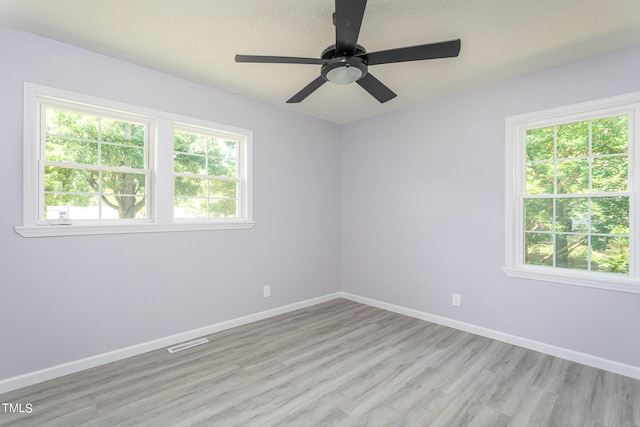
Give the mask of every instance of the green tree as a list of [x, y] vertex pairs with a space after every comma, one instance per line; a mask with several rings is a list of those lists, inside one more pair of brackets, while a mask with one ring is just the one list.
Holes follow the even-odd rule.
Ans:
[[526, 194], [524, 199], [525, 263], [545, 265], [555, 265], [559, 267], [587, 269], [590, 261], [591, 270], [628, 273], [629, 223], [629, 196], [606, 193], [623, 193], [627, 191], [628, 173], [628, 116], [623, 115], [588, 121], [584, 121], [529, 130], [526, 135]]
[[[46, 119], [46, 161], [58, 163], [45, 166], [45, 206], [57, 206], [61, 205], [80, 206], [96, 205], [99, 197], [103, 204], [117, 211], [119, 218], [135, 218], [137, 213], [146, 207], [146, 176], [143, 170], [145, 166], [145, 128], [142, 124], [47, 108]], [[120, 171], [109, 170], [102, 167], [127, 168]]]
[[[141, 214], [146, 215], [147, 196], [145, 166], [145, 125], [136, 122], [49, 108], [46, 113], [46, 162], [44, 178], [45, 207], [71, 206], [84, 207], [101, 205], [117, 212], [119, 218], [135, 218]], [[239, 181], [237, 175], [237, 141], [194, 132], [176, 131], [174, 135], [174, 204], [186, 218], [210, 217], [224, 218], [237, 216], [237, 196]]]
[[236, 170], [237, 146], [237, 141], [191, 132], [179, 131], [174, 133], [174, 170], [177, 174], [174, 181], [175, 206], [183, 209], [185, 217], [202, 217], [225, 218], [237, 216], [237, 187], [238, 183]]

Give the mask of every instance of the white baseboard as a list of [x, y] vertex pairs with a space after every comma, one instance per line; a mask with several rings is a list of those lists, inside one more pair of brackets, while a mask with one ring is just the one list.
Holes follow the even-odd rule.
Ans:
[[474, 334], [521, 347], [582, 364], [640, 380], [640, 367], [626, 364], [606, 359], [596, 356], [536, 341], [451, 319], [375, 300], [343, 292], [338, 292], [339, 297], [386, 310], [449, 327]]
[[341, 297], [338, 292], [320, 297], [268, 310], [242, 317], [162, 338], [132, 346], [74, 361], [6, 379], [0, 381], [0, 394], [15, 390], [35, 384], [109, 363], [163, 348], [250, 323], [311, 306]]
[[215, 324], [117, 350], [74, 361], [6, 379], [0, 381], [0, 394], [1, 394], [91, 368], [163, 348], [250, 323], [318, 304], [338, 298], [343, 298], [356, 302], [438, 324], [557, 357], [640, 380], [640, 367], [630, 365], [512, 335], [447, 318], [415, 310], [344, 292], [337, 292], [331, 294]]

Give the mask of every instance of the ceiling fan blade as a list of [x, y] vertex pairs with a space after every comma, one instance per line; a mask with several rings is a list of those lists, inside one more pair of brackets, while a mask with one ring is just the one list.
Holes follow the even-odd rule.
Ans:
[[454, 57], [458, 56], [461, 46], [461, 40], [457, 39], [448, 41], [401, 48], [393, 49], [382, 51], [365, 53], [357, 56], [367, 58], [367, 65], [377, 65], [381, 64], [403, 62], [434, 59], [441, 58]]
[[367, 0], [336, 0], [335, 5], [336, 48], [336, 56], [341, 56], [346, 55], [350, 56], [354, 55], [366, 5]]
[[297, 64], [301, 64], [322, 65], [328, 61], [323, 59], [293, 57], [277, 56], [248, 55], [235, 55], [235, 61], [240, 63], [244, 62], [249, 63], [276, 63]]
[[310, 83], [288, 100], [285, 102], [290, 103], [298, 103], [302, 101], [327, 81], [321, 76], [320, 76], [314, 80]]
[[381, 103], [384, 103], [392, 99], [397, 96], [394, 92], [369, 73], [368, 73], [356, 82], [368, 92]]

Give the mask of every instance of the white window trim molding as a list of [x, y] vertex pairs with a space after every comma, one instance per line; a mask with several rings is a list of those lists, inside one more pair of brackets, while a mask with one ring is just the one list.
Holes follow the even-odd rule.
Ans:
[[[24, 86], [23, 145], [23, 224], [13, 229], [22, 237], [44, 237], [135, 233], [249, 229], [254, 227], [256, 223], [253, 219], [253, 132], [249, 130], [110, 100], [25, 82]], [[39, 175], [38, 168], [40, 144], [35, 126], [38, 113], [38, 97], [44, 97], [120, 111], [142, 116], [155, 122], [155, 135], [150, 135], [150, 142], [152, 177], [151, 195], [152, 203], [150, 207], [153, 218], [148, 220], [87, 222], [64, 224], [43, 223], [38, 221], [39, 203]], [[173, 170], [172, 166], [173, 146], [173, 123], [185, 124], [243, 137], [243, 162], [241, 217], [232, 219], [199, 219], [195, 220], [173, 219]]]
[[[640, 247], [636, 241], [640, 236], [638, 216], [640, 212], [637, 192], [640, 185], [640, 140], [640, 102], [640, 92], [633, 93], [509, 117], [505, 121], [505, 264], [502, 270], [507, 276], [514, 277], [632, 293], [640, 293]], [[605, 109], [631, 111], [633, 126], [630, 136], [629, 144], [630, 180], [635, 186], [629, 188], [631, 195], [629, 224], [631, 232], [630, 247], [630, 263], [632, 267], [629, 275], [620, 275], [613, 273], [585, 272], [574, 270], [527, 265], [522, 262], [522, 231], [518, 221], [522, 221], [522, 211], [519, 203], [520, 197], [518, 193], [520, 187], [521, 171], [515, 162], [522, 159], [521, 133], [525, 127], [529, 128], [538, 124], [543, 124], [551, 119], [555, 121], [565, 121], [579, 120], [589, 114]]]
[[255, 222], [204, 223], [188, 222], [180, 223], [176, 222], [171, 224], [159, 224], [155, 223], [137, 224], [99, 225], [57, 225], [35, 226], [16, 226], [15, 231], [23, 237], [47, 237], [114, 234], [143, 233], [194, 231], [248, 229], [255, 227]]

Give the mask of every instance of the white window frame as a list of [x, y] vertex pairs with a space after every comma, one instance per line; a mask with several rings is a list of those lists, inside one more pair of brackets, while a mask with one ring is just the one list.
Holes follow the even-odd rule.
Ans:
[[[38, 149], [38, 216], [35, 224], [42, 225], [67, 225], [66, 221], [49, 220], [45, 218], [44, 204], [42, 199], [44, 194], [44, 181], [43, 168], [47, 166], [74, 167], [81, 166], [74, 162], [53, 162], [45, 159], [45, 122], [46, 118], [45, 113], [47, 108], [70, 111], [85, 115], [127, 121], [143, 125], [145, 129], [144, 153], [145, 157], [143, 169], [134, 169], [127, 167], [116, 167], [101, 165], [87, 165], [79, 169], [88, 169], [106, 171], [144, 173], [145, 177], [145, 196], [147, 200], [146, 208], [147, 218], [141, 219], [110, 219], [78, 220], [85, 224], [104, 224], [108, 221], [122, 223], [139, 223], [148, 222], [152, 215], [152, 207], [150, 202], [151, 178], [152, 170], [150, 166], [153, 155], [153, 146], [150, 142], [151, 135], [155, 135], [154, 120], [148, 117], [99, 108], [85, 104], [65, 102], [47, 97], [38, 97], [39, 106], [36, 107], [40, 126], [36, 126], [35, 137], [40, 143]], [[104, 141], [98, 140], [97, 145], [103, 145]]]
[[[507, 276], [634, 293], [640, 293], [640, 248], [637, 241], [640, 236], [638, 216], [640, 212], [638, 189], [640, 185], [640, 91], [629, 94], [509, 117], [505, 121], [505, 262], [503, 270]], [[528, 129], [544, 127], [556, 124], [582, 121], [616, 113], [629, 115], [629, 185], [630, 201], [629, 224], [630, 255], [629, 264], [630, 270], [628, 275], [610, 273], [575, 270], [564, 268], [523, 264], [523, 222], [522, 199], [525, 192], [525, 164], [526, 160], [525, 137]]]
[[[247, 146], [243, 142], [241, 137], [236, 134], [227, 133], [216, 129], [197, 127], [190, 124], [174, 122], [173, 127], [173, 132], [188, 132], [211, 137], [234, 140], [238, 142], [236, 161], [237, 172], [238, 178], [232, 180], [238, 181], [238, 204], [239, 216], [244, 217], [248, 202], [245, 196], [246, 193], [245, 189], [246, 183], [242, 178], [245, 174], [246, 165], [242, 161], [246, 156], [245, 151]], [[203, 221], [207, 221], [210, 219], [191, 219], [175, 218], [176, 222]], [[192, 174], [179, 173], [175, 172], [172, 166], [172, 180], [177, 176], [191, 177]], [[221, 218], [216, 221], [225, 222], [234, 221], [234, 219]], [[199, 177], [215, 178], [213, 176], [203, 175]]]
[[[249, 130], [188, 117], [105, 99], [29, 83], [24, 84], [24, 114], [23, 118], [24, 134], [23, 159], [23, 225], [15, 227], [15, 231], [24, 237], [37, 237], [154, 232], [194, 231], [230, 229], [248, 229], [254, 227], [252, 202], [253, 132]], [[40, 112], [42, 102], [58, 102], [113, 112], [116, 116], [120, 113], [138, 117], [148, 125], [149, 132], [147, 144], [150, 188], [147, 194], [149, 198], [147, 206], [148, 218], [133, 220], [106, 220], [74, 222], [42, 221], [42, 198], [43, 192], [41, 168], [42, 148], [40, 122]], [[180, 124], [233, 136], [239, 143], [239, 169], [240, 187], [238, 217], [219, 219], [212, 218], [188, 220], [184, 219], [173, 219], [173, 134], [174, 124]]]

